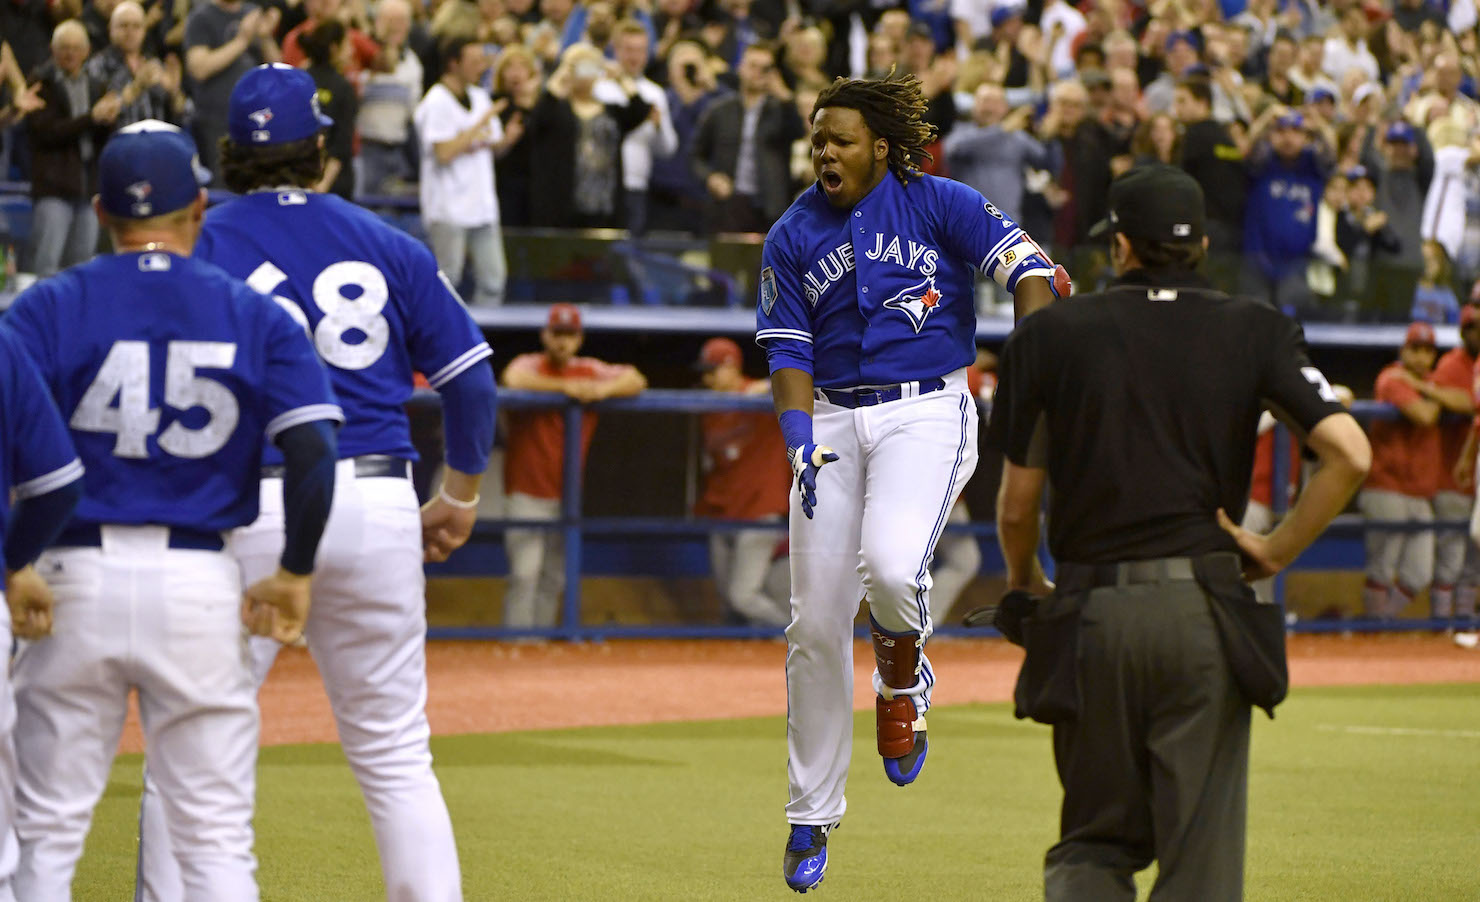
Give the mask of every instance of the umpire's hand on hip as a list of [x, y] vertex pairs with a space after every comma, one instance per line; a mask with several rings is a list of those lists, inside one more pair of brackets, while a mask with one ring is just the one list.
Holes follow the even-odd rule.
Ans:
[[789, 450], [792, 467], [797, 479], [797, 484], [801, 497], [802, 509], [808, 519], [813, 518], [813, 509], [817, 506], [816, 485], [816, 474], [824, 464], [838, 460], [840, 456], [829, 447], [812, 443], [807, 444]]

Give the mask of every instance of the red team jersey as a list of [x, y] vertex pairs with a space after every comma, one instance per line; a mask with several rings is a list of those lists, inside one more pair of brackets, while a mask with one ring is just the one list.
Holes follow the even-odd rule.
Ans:
[[[561, 498], [563, 486], [564, 412], [558, 409], [510, 411], [506, 441], [505, 490], [547, 499]], [[547, 355], [537, 352], [520, 355], [511, 361], [507, 371], [533, 370], [545, 376], [605, 381], [621, 375], [626, 368], [592, 358], [574, 357], [561, 371], [551, 368]], [[583, 469], [597, 422], [597, 414], [587, 411], [582, 414], [581, 465]]]
[[[1393, 421], [1375, 421], [1370, 424], [1369, 434], [1372, 450], [1372, 465], [1364, 488], [1394, 491], [1411, 497], [1430, 498], [1439, 489], [1440, 431], [1438, 426], [1420, 426], [1404, 419]], [[1374, 392], [1375, 400], [1401, 407], [1422, 397], [1399, 376], [1403, 364], [1394, 362], [1383, 369], [1377, 379]]]
[[[786, 459], [786, 449], [776, 417], [768, 412], [729, 411], [705, 414], [701, 418], [706, 475], [702, 494], [694, 507], [697, 516], [738, 519], [755, 519], [787, 513], [793, 472]], [[754, 384], [754, 380], [746, 380], [747, 389]]]
[[[1438, 361], [1428, 381], [1438, 386], [1473, 391], [1475, 360], [1462, 345], [1445, 353]], [[1467, 435], [1468, 427], [1463, 423], [1444, 423], [1439, 426], [1441, 451], [1438, 490], [1473, 494], [1473, 488], [1462, 488], [1454, 481], [1452, 473]]]

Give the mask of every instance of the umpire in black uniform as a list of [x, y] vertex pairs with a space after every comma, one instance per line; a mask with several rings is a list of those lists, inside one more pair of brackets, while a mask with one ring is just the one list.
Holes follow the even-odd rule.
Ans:
[[[1060, 841], [1046, 853], [1045, 882], [1048, 902], [1111, 902], [1135, 898], [1132, 875], [1157, 860], [1160, 872], [1150, 898], [1159, 902], [1217, 902], [1242, 898], [1250, 707], [1273, 708], [1287, 689], [1282, 611], [1257, 602], [1245, 580], [1267, 576], [1290, 564], [1344, 507], [1368, 470], [1371, 452], [1363, 432], [1309, 361], [1300, 326], [1275, 309], [1213, 291], [1195, 269], [1205, 254], [1203, 194], [1181, 169], [1160, 165], [1132, 170], [1111, 184], [1108, 217], [1091, 234], [1107, 235], [1117, 280], [1106, 291], [1062, 300], [1025, 318], [1005, 345], [988, 441], [1006, 455], [997, 514], [1010, 592], [1001, 609], [1003, 632], [1025, 641], [1027, 653], [1015, 696], [1019, 714], [1052, 724], [1056, 764], [1064, 790]], [[1238, 528], [1248, 494], [1257, 423], [1265, 407], [1294, 428], [1321, 464], [1284, 520], [1266, 537]], [[1051, 484], [1047, 546], [1058, 564], [1056, 589], [1036, 559], [1041, 496]]]

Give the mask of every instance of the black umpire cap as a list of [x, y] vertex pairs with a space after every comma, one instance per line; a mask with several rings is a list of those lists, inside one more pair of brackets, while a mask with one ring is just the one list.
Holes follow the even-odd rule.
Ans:
[[1152, 164], [1135, 167], [1113, 180], [1108, 193], [1109, 216], [1092, 226], [1088, 234], [1093, 238], [1116, 232], [1135, 238], [1167, 242], [1202, 242], [1205, 232], [1205, 207], [1203, 191], [1198, 183], [1181, 168], [1164, 164]]

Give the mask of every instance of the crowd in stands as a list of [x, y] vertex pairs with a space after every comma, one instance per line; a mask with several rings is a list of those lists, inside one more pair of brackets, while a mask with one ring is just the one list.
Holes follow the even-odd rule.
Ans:
[[807, 120], [818, 91], [837, 75], [913, 74], [921, 80], [939, 136], [928, 170], [969, 182], [1051, 248], [1083, 287], [1103, 278], [1103, 253], [1085, 234], [1102, 215], [1109, 179], [1140, 161], [1182, 164], [1204, 187], [1210, 211], [1211, 275], [1221, 287], [1257, 294], [1302, 316], [1327, 319], [1452, 322], [1480, 271], [1480, 51], [1475, 0], [860, 0], [260, 0], [5, 0], [0, 3], [0, 121], [26, 120], [6, 129], [5, 170], [32, 185], [37, 221], [32, 268], [41, 276], [78, 259], [97, 239], [83, 219], [97, 146], [113, 128], [143, 118], [161, 118], [193, 129], [206, 169], [214, 169], [230, 88], [251, 65], [278, 61], [310, 70], [331, 118], [324, 188], [352, 198], [419, 195], [425, 234], [450, 276], [471, 265], [475, 303], [501, 303], [506, 269], [500, 239], [505, 227], [602, 228], [693, 233], [764, 232], [811, 178]]

